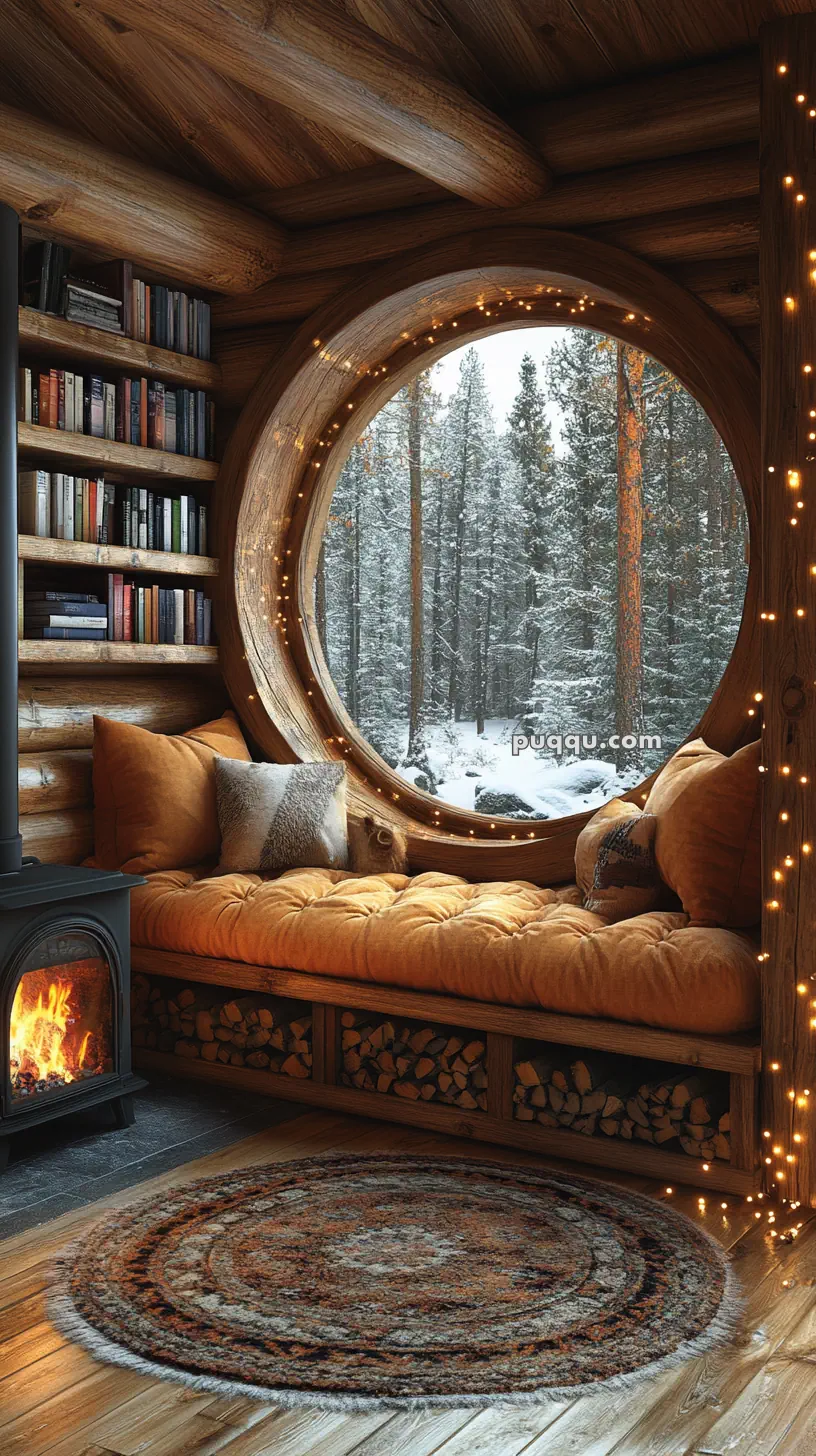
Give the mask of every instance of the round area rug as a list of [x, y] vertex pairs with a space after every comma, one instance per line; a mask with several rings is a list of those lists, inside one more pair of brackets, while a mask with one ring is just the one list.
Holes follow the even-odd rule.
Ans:
[[738, 1307], [724, 1253], [703, 1231], [662, 1202], [560, 1172], [461, 1159], [350, 1155], [249, 1168], [181, 1187], [109, 1217], [63, 1254], [50, 1312], [57, 1326], [101, 1359], [219, 1393], [344, 1410], [527, 1403], [631, 1382], [718, 1345], [733, 1336]]

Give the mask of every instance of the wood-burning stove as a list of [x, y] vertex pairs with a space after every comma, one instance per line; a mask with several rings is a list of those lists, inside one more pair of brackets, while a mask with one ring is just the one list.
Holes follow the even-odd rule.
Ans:
[[0, 1114], [0, 1167], [8, 1156], [8, 1137], [37, 1123], [101, 1102], [111, 1102], [119, 1126], [133, 1121], [131, 1094], [145, 1083], [131, 1072], [129, 969], [129, 894], [138, 877], [78, 867], [26, 865], [16, 872], [0, 876]]
[[131, 1093], [146, 1084], [131, 1072], [130, 1031], [129, 894], [139, 877], [81, 867], [44, 865], [22, 858], [17, 789], [17, 468], [16, 447], [18, 218], [11, 209], [0, 203], [0, 1168], [7, 1160], [10, 1134], [92, 1104], [111, 1101], [119, 1124], [133, 1121]]

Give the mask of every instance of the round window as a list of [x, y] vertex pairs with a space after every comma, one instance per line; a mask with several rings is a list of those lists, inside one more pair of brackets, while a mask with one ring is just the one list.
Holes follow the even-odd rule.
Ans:
[[381, 409], [354, 444], [335, 489], [316, 579], [316, 619], [330, 671], [346, 709], [370, 744], [403, 779], [461, 809], [525, 820], [553, 819], [599, 805], [656, 769], [694, 728], [718, 684], [737, 637], [746, 585], [748, 528], [742, 497], [728, 454], [704, 411], [668, 369], [630, 345], [579, 327], [509, 330], [456, 350], [406, 385]]

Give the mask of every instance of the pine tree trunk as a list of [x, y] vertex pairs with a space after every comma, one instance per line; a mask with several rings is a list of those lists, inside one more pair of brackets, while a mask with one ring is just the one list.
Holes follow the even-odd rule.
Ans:
[[[639, 736], [643, 731], [642, 684], [642, 586], [643, 486], [641, 450], [643, 434], [642, 420], [644, 355], [630, 346], [617, 343], [617, 472], [618, 476], [617, 545], [618, 591], [616, 653], [615, 726], [619, 739], [627, 735]], [[616, 767], [619, 772], [640, 763], [640, 750], [636, 747], [616, 749]]]
[[469, 443], [470, 407], [472, 390], [469, 386], [463, 421], [463, 436], [455, 502], [455, 529], [453, 575], [451, 599], [452, 605], [452, 616], [450, 646], [451, 655], [448, 697], [448, 714], [457, 722], [461, 718], [461, 669], [460, 656], [461, 624], [460, 619], [465, 530], [465, 508], [469, 461]]
[[410, 680], [409, 731], [407, 755], [409, 761], [419, 751], [423, 719], [424, 686], [423, 609], [423, 532], [421, 404], [422, 390], [419, 376], [411, 381], [406, 390], [408, 405], [408, 451], [410, 494], [410, 566], [411, 588], [410, 619]]

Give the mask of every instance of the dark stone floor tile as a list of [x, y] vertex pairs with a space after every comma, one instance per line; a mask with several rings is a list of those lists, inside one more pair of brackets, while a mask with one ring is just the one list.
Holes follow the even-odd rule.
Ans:
[[277, 1100], [162, 1076], [152, 1078], [149, 1086], [135, 1097], [136, 1121], [130, 1128], [113, 1128], [110, 1110], [103, 1106], [61, 1118], [12, 1138], [10, 1165], [0, 1177], [0, 1240], [59, 1215], [68, 1208], [79, 1207], [238, 1141], [254, 1133], [301, 1114], [305, 1108]]
[[57, 1218], [66, 1213], [83, 1207], [88, 1200], [66, 1193], [58, 1193], [50, 1197], [17, 1209], [0, 1217], [0, 1241], [9, 1238]]

